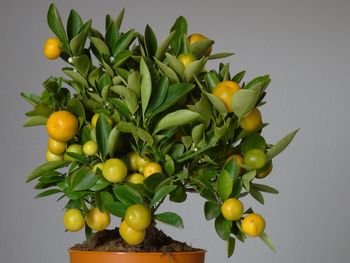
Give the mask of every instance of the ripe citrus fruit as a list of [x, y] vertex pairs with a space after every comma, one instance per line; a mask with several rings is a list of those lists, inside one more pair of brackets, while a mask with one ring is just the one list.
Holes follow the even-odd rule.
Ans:
[[66, 153], [73, 153], [82, 155], [83, 153], [82, 146], [78, 144], [74, 144], [70, 145], [67, 149], [65, 154], [64, 155], [64, 159], [70, 161], [76, 160], [75, 159], [75, 158], [71, 156], [70, 156]]
[[139, 231], [134, 229], [129, 226], [128, 225], [124, 219], [121, 224], [119, 228], [119, 233], [122, 238], [130, 245], [137, 245], [143, 242], [144, 239], [146, 234], [146, 231], [144, 230]]
[[128, 207], [125, 214], [125, 221], [128, 225], [129, 226], [135, 230], [141, 231], [147, 228], [151, 222], [151, 214], [148, 208], [141, 204], [136, 204]]
[[188, 65], [197, 60], [197, 59], [193, 54], [189, 53], [183, 53], [181, 54], [176, 58], [184, 65], [185, 69]]
[[116, 183], [120, 182], [126, 177], [127, 173], [127, 167], [122, 160], [115, 158], [114, 158], [107, 160], [103, 165], [102, 169], [102, 173], [105, 179], [110, 182], [112, 183]]
[[224, 218], [230, 221], [234, 221], [240, 219], [242, 216], [244, 211], [244, 207], [242, 203], [242, 202], [237, 199], [233, 198], [228, 198], [230, 199], [225, 200], [221, 207], [221, 211]]
[[250, 166], [255, 169], [259, 169], [263, 167], [266, 163], [267, 159], [266, 155], [263, 150], [257, 149], [251, 149], [245, 154], [244, 159], [244, 163]]
[[88, 156], [90, 156], [95, 155], [98, 151], [98, 145], [95, 141], [91, 140], [90, 140], [85, 143], [84, 142], [83, 149], [83, 153]]
[[249, 114], [243, 118], [242, 119], [240, 123], [240, 127], [244, 130], [249, 131], [253, 131], [260, 127], [262, 122], [262, 117], [260, 111], [256, 108], [249, 113]]
[[225, 163], [226, 163], [231, 160], [231, 159], [236, 158], [236, 162], [239, 167], [239, 172], [241, 173], [243, 170], [244, 169], [240, 166], [243, 164], [244, 160], [242, 156], [238, 154], [233, 154], [235, 155], [232, 155], [227, 158]]
[[234, 93], [240, 89], [240, 86], [236, 83], [232, 81], [229, 80], [218, 83], [216, 86], [213, 90], [213, 95], [220, 99], [225, 105], [228, 112], [232, 112], [231, 101], [231, 99]]
[[[197, 42], [204, 40], [208, 40], [208, 38], [207, 37], [203, 35], [198, 33], [193, 33], [195, 34], [191, 34], [188, 38], [189, 43], [190, 45]], [[210, 55], [212, 51], [212, 47], [207, 48], [205, 51], [203, 51], [204, 56], [208, 56]]]
[[99, 210], [99, 208], [95, 207], [89, 211], [85, 219], [85, 220], [87, 224], [92, 230], [99, 231], [103, 230], [108, 227], [108, 226], [110, 223], [110, 217], [109, 213], [106, 213]]
[[146, 178], [141, 174], [137, 173], [133, 173], [135, 174], [132, 174], [128, 176], [126, 181], [133, 184], [142, 184], [144, 179]]
[[60, 47], [60, 41], [56, 38], [48, 38], [45, 43], [43, 52], [44, 54], [47, 58], [52, 60], [57, 58], [59, 57], [61, 52]]
[[254, 214], [250, 214], [242, 220], [242, 229], [245, 234], [251, 237], [256, 237], [262, 234], [264, 231], [266, 224], [264, 219], [261, 215], [253, 213]]
[[65, 152], [67, 144], [65, 143], [67, 142], [61, 142], [54, 139], [50, 137], [49, 136], [48, 143], [48, 149], [51, 153], [56, 154], [61, 154]]
[[267, 176], [271, 173], [273, 167], [272, 162], [271, 160], [270, 162], [266, 163], [264, 167], [258, 170], [256, 175], [255, 177], [259, 179], [265, 178]]
[[65, 212], [63, 220], [64, 222], [64, 226], [68, 231], [75, 232], [81, 230], [84, 226], [85, 223], [84, 218], [80, 210], [76, 209], [69, 209]]
[[97, 169], [100, 169], [102, 173], [103, 163], [98, 163], [94, 165], [93, 168], [93, 172], [96, 173]]
[[49, 116], [46, 126], [49, 136], [54, 139], [61, 142], [65, 142], [73, 138], [77, 133], [79, 124], [77, 118], [71, 113], [67, 111], [56, 111]]
[[55, 161], [63, 160], [63, 155], [59, 154], [55, 154], [53, 153], [48, 150], [47, 149], [46, 155], [46, 159], [48, 162]]
[[158, 173], [162, 173], [162, 169], [160, 165], [158, 163], [154, 162], [150, 162], [144, 166], [143, 173], [144, 176], [147, 177], [153, 174]]
[[137, 168], [140, 173], [143, 173], [144, 168], [146, 165], [147, 163], [148, 165], [149, 161], [147, 158], [143, 157], [142, 157], [139, 155], [137, 155], [135, 159], [136, 159], [135, 162]]

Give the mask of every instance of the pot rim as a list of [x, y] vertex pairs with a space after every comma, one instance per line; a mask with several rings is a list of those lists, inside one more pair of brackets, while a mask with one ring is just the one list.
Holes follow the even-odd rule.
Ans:
[[80, 250], [76, 250], [68, 249], [68, 251], [70, 254], [72, 253], [76, 254], [81, 253], [100, 254], [110, 254], [125, 255], [123, 254], [132, 255], [153, 255], [172, 254], [178, 255], [189, 254], [203, 254], [207, 252], [207, 251], [203, 249], [199, 249], [194, 251], [172, 252], [127, 252], [107, 251], [98, 251]]

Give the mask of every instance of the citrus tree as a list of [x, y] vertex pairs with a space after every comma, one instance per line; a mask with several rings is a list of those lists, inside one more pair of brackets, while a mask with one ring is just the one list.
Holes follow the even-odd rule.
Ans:
[[172, 211], [159, 213], [158, 209], [165, 199], [178, 203], [185, 202], [188, 193], [198, 193], [204, 200], [204, 215], [207, 220], [211, 220], [219, 237], [228, 243], [228, 256], [232, 255], [236, 240], [244, 242], [247, 237], [259, 237], [273, 250], [272, 242], [265, 232], [265, 219], [250, 207], [245, 207], [241, 198], [249, 196], [264, 204], [263, 193], [278, 194], [276, 189], [257, 182], [271, 173], [273, 158], [286, 148], [298, 131], [292, 132], [273, 145], [266, 142], [261, 130], [268, 124], [263, 122], [260, 108], [263, 104], [270, 78], [267, 74], [243, 83], [245, 70], [231, 75], [228, 64], [220, 63], [217, 69], [207, 69], [206, 61], [224, 58], [233, 53], [211, 53], [214, 41], [201, 34], [188, 34], [188, 26], [184, 17], [179, 17], [171, 28], [169, 34], [160, 42], [150, 25], [146, 26], [143, 34], [132, 29], [122, 32], [121, 27], [124, 9], [114, 20], [110, 15], [106, 16], [104, 34], [93, 27], [91, 20], [84, 21], [75, 10], [71, 11], [65, 28], [55, 6], [51, 4], [47, 15], [48, 25], [56, 37], [48, 39], [44, 46], [44, 55], [49, 59], [62, 58], [66, 65], [62, 68], [63, 76], [59, 77], [50, 76], [43, 84], [43, 91], [39, 96], [28, 92], [21, 93], [22, 97], [34, 106], [28, 113], [24, 126], [45, 125], [48, 133], [46, 162], [36, 168], [27, 178], [27, 182], [38, 180], [34, 188], [42, 191], [35, 197], [42, 197], [58, 194], [60, 200], [65, 201], [64, 227], [69, 231], [78, 231], [84, 228], [88, 240], [94, 231], [101, 231], [110, 225], [110, 215], [122, 218], [119, 230], [121, 236], [130, 246], [142, 243], [148, 227], [158, 221], [183, 229], [183, 222], [180, 216]]

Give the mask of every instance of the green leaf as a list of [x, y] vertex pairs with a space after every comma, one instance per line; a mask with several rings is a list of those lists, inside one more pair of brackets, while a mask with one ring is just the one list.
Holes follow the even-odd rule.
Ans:
[[164, 167], [165, 170], [168, 175], [171, 176], [173, 175], [175, 171], [175, 167], [174, 162], [170, 156], [168, 155], [166, 155], [165, 158], [166, 161]]
[[188, 107], [190, 110], [198, 113], [201, 114], [201, 119], [205, 120], [203, 121], [208, 121], [214, 118], [214, 114], [212, 109], [212, 105], [204, 94], [203, 95], [202, 93], [201, 98], [195, 105], [188, 105]]
[[279, 192], [278, 190], [272, 187], [267, 185], [259, 184], [252, 183], [251, 186], [252, 187], [262, 192], [264, 192], [274, 194], [278, 194]]
[[99, 191], [106, 188], [106, 187], [110, 185], [110, 183], [104, 179], [103, 180], [102, 173], [103, 172], [99, 172], [102, 174], [99, 177], [98, 175], [98, 180], [96, 182], [93, 186], [88, 189], [95, 192], [98, 191]]
[[108, 142], [108, 152], [110, 156], [114, 156], [114, 154], [120, 145], [121, 143], [122, 135], [120, 131], [116, 129], [118, 128], [117, 127], [114, 127], [111, 131], [109, 135]]
[[145, 29], [145, 41], [147, 53], [148, 53], [148, 57], [153, 58], [157, 50], [157, 41], [156, 36], [152, 29], [148, 24]]
[[181, 76], [183, 75], [185, 69], [184, 64], [180, 61], [174, 56], [173, 56], [169, 53], [165, 53], [167, 59], [171, 68], [178, 74]]
[[52, 31], [58, 38], [60, 40], [65, 51], [69, 52], [69, 43], [64, 29], [60, 15], [56, 8], [54, 4], [52, 3], [49, 7], [48, 13], [47, 16], [47, 21], [49, 26]]
[[109, 57], [110, 53], [108, 47], [105, 43], [104, 41], [99, 38], [94, 37], [90, 37], [90, 39], [92, 43], [96, 48], [101, 55], [104, 54], [108, 55]]
[[112, 91], [123, 97], [126, 104], [127, 104], [129, 111], [133, 114], [135, 113], [138, 107], [138, 103], [139, 101], [137, 93], [133, 90], [121, 85], [116, 85], [118, 86], [113, 86], [109, 89]]
[[207, 84], [208, 88], [209, 86], [209, 91], [212, 92], [212, 91], [217, 85], [220, 81], [216, 75], [214, 73], [210, 72], [205, 75], [205, 80]]
[[193, 62], [188, 65], [185, 69], [184, 73], [184, 77], [185, 81], [189, 82], [193, 80], [193, 77], [198, 75], [203, 69], [206, 62], [207, 61], [205, 57], [204, 57], [199, 60]]
[[264, 204], [264, 198], [260, 191], [258, 191], [258, 190], [254, 188], [250, 188], [249, 192], [251, 196], [259, 202], [259, 203]]
[[156, 59], [155, 60], [155, 61], [158, 66], [165, 76], [169, 79], [171, 83], [179, 83], [179, 80], [174, 70], [169, 67], [163, 63]]
[[23, 127], [28, 127], [42, 125], [46, 125], [47, 119], [48, 119], [47, 117], [39, 116], [33, 116], [28, 118], [27, 118], [23, 124]]
[[107, 118], [104, 114], [101, 114], [97, 121], [96, 130], [96, 136], [99, 150], [103, 159], [104, 161], [108, 153], [108, 144], [109, 136], [111, 129], [110, 125]]
[[238, 84], [240, 83], [244, 76], [246, 72], [244, 69], [243, 71], [239, 72], [234, 76], [233, 75], [232, 81]]
[[275, 246], [272, 241], [270, 237], [264, 232], [259, 236], [262, 241], [274, 252], [276, 252], [276, 250]]
[[[115, 69], [119, 67], [120, 66], [131, 57], [132, 53], [133, 52], [125, 50], [120, 52], [116, 55], [116, 56], [114, 60], [113, 68]], [[135, 74], [139, 72], [134, 72], [131, 74]]]
[[[193, 84], [183, 83], [179, 83], [177, 84], [171, 85], [168, 89], [166, 96], [164, 100], [159, 107], [155, 108], [155, 107], [151, 107], [156, 109], [152, 112], [152, 116], [154, 116], [168, 109], [177, 103], [182, 99], [195, 87]], [[155, 92], [153, 96], [157, 96]], [[166, 86], [166, 83], [164, 83], [164, 86]], [[164, 88], [166, 87], [161, 87]]]
[[70, 12], [67, 23], [67, 31], [68, 39], [70, 40], [76, 36], [79, 32], [82, 26], [83, 26], [83, 22], [81, 18], [77, 12], [73, 9]]
[[119, 53], [123, 51], [130, 45], [133, 40], [135, 36], [135, 31], [136, 30], [132, 29], [130, 30], [124, 34], [120, 36], [118, 40], [115, 44], [113, 48], [113, 56], [116, 57]]
[[223, 201], [227, 199], [231, 195], [234, 183], [238, 180], [239, 172], [239, 168], [237, 164], [235, 157], [234, 159], [230, 160], [223, 168], [220, 174], [219, 175], [217, 182], [217, 189], [218, 193]]
[[175, 31], [175, 34], [172, 39], [170, 43], [175, 52], [176, 57], [177, 56], [180, 49], [181, 39], [181, 38], [183, 34], [187, 34], [187, 23], [186, 19], [182, 16], [180, 16], [175, 22], [171, 29], [171, 32]]
[[85, 167], [82, 168], [76, 172], [72, 178], [72, 184], [71, 186], [73, 191], [77, 191], [86, 190], [93, 186], [96, 182], [98, 179], [98, 178], [93, 171]]
[[79, 33], [79, 34], [74, 37], [70, 42], [70, 48], [72, 52], [73, 55], [80, 55], [84, 49], [87, 37], [90, 32], [92, 20], [90, 20], [84, 24]]
[[123, 8], [118, 15], [115, 20], [117, 28], [118, 28], [119, 31], [124, 17], [125, 12], [125, 8]]
[[28, 102], [33, 105], [35, 105], [41, 102], [41, 101], [40, 97], [35, 95], [35, 94], [27, 92], [21, 92], [20, 95]]
[[245, 87], [245, 89], [259, 90], [259, 95], [266, 89], [271, 80], [269, 76], [270, 75], [264, 75], [266, 76], [261, 76], [254, 79], [248, 83]]
[[156, 192], [150, 204], [150, 207], [152, 207], [157, 203], [160, 201], [170, 193], [178, 186], [174, 185], [165, 185], [161, 187], [156, 191]]
[[112, 194], [110, 192], [106, 191], [100, 191], [95, 193], [95, 199], [98, 207], [102, 209], [101, 210], [110, 212], [109, 211], [109, 207], [113, 202], [114, 204], [114, 199]]
[[173, 202], [179, 203], [184, 202], [187, 198], [187, 194], [183, 186], [177, 186], [177, 188], [173, 191], [170, 194], [169, 200]]
[[182, 218], [177, 214], [172, 212], [162, 212], [164, 213], [156, 214], [155, 217], [156, 220], [169, 225], [179, 228], [183, 229], [184, 227]]
[[138, 203], [141, 204], [143, 203], [143, 199], [140, 193], [133, 188], [125, 184], [126, 185], [119, 185], [113, 188], [113, 191], [118, 199], [123, 203], [127, 205], [138, 204]]
[[170, 113], [161, 119], [158, 123], [155, 129], [154, 134], [155, 134], [162, 130], [180, 126], [196, 121], [200, 116], [200, 114], [193, 112], [189, 110], [177, 110], [177, 111]]
[[111, 50], [112, 50], [114, 46], [118, 39], [119, 35], [119, 31], [115, 22], [116, 21], [111, 21], [107, 29], [105, 38], [105, 42], [109, 48]]
[[82, 104], [77, 98], [72, 98], [74, 99], [69, 100], [67, 107], [69, 111], [75, 115], [75, 116], [79, 118], [79, 117], [83, 119], [84, 120], [86, 119], [85, 112], [84, 108]]
[[147, 112], [152, 112], [159, 108], [162, 104], [167, 94], [169, 85], [169, 81], [167, 77], [163, 76], [157, 82], [152, 88], [152, 91], [150, 99], [148, 109], [147, 107]]
[[177, 32], [173, 31], [163, 40], [162, 41], [156, 51], [155, 56], [156, 59], [161, 60], [165, 57], [164, 56], [165, 53], [169, 47], [170, 42], [172, 41], [176, 34], [176, 33]]
[[206, 220], [210, 220], [215, 218], [219, 216], [221, 214], [221, 210], [220, 206], [216, 203], [211, 201], [206, 201], [204, 207], [204, 212]]
[[285, 149], [291, 142], [299, 130], [299, 129], [296, 130], [288, 134], [271, 147], [267, 153], [267, 159], [268, 161], [271, 160]]
[[129, 206], [125, 204], [120, 202], [112, 202], [114, 203], [110, 203], [106, 208], [107, 208], [106, 210], [115, 216], [123, 218], [128, 207]]
[[92, 230], [86, 223], [84, 228], [85, 236], [85, 237], [88, 242], [91, 240], [92, 236]]
[[[86, 55], [82, 55], [80, 56], [75, 56], [73, 59], [73, 64], [77, 71], [81, 74], [86, 78], [88, 77], [88, 74], [91, 67], [92, 67], [90, 58]], [[89, 77], [89, 81], [90, 83], [90, 79]]]
[[208, 58], [209, 60], [220, 59], [228, 57], [234, 55], [234, 53], [224, 52], [223, 53], [219, 53], [211, 55]]
[[238, 118], [241, 118], [245, 116], [249, 113], [254, 109], [259, 98], [260, 92], [259, 90], [255, 89], [240, 89], [234, 93], [231, 99], [231, 107], [233, 111]]
[[65, 69], [67, 70], [63, 70], [64, 73], [70, 77], [75, 81], [80, 84], [86, 88], [90, 88], [89, 87], [87, 80], [78, 72], [74, 72], [76, 71]]
[[207, 50], [209, 48], [214, 44], [214, 41], [209, 39], [205, 39], [207, 40], [203, 40], [195, 42], [190, 45], [191, 52], [198, 57], [201, 57], [205, 54], [203, 52]]
[[141, 85], [141, 99], [142, 109], [143, 115], [144, 115], [150, 99], [152, 88], [151, 76], [147, 66], [143, 58], [142, 58], [140, 62]]
[[235, 243], [236, 239], [232, 237], [231, 236], [227, 242], [227, 257], [231, 257], [233, 255], [235, 247]]
[[64, 160], [60, 160], [58, 161], [54, 161], [45, 163], [39, 166], [35, 169], [32, 172], [27, 178], [26, 182], [29, 182], [41, 176], [45, 173], [49, 171], [52, 171], [66, 166], [70, 163]]
[[224, 240], [229, 240], [231, 231], [232, 223], [232, 221], [229, 221], [223, 218], [223, 216], [218, 216], [215, 220], [215, 229], [219, 237]]
[[36, 196], [35, 197], [35, 198], [39, 198], [48, 196], [58, 193], [63, 192], [59, 189], [50, 189], [45, 191], [44, 191], [40, 193]]
[[157, 188], [161, 182], [162, 182], [167, 178], [163, 175], [158, 173], [157, 174], [153, 174], [144, 179], [143, 183], [146, 189], [151, 192], [154, 193], [154, 192]]

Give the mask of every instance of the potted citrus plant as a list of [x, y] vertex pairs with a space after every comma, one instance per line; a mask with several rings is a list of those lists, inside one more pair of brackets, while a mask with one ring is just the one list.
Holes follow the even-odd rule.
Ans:
[[[259, 109], [263, 104], [270, 78], [267, 74], [243, 83], [245, 71], [231, 75], [228, 64], [220, 63], [217, 69], [207, 69], [206, 61], [224, 58], [233, 53], [211, 53], [214, 41], [201, 34], [189, 34], [185, 17], [179, 17], [163, 40], [159, 41], [151, 27], [147, 25], [143, 34], [131, 29], [123, 32], [121, 28], [124, 10], [114, 19], [107, 14], [105, 34], [92, 27], [91, 19], [84, 22], [75, 9], [71, 11], [65, 28], [55, 6], [51, 3], [47, 16], [48, 24], [55, 36], [47, 40], [44, 46], [44, 55], [49, 59], [62, 58], [67, 64], [62, 69], [64, 77], [49, 77], [43, 84], [44, 89], [40, 95], [25, 92], [21, 93], [22, 97], [34, 106], [27, 114], [24, 126], [46, 125], [48, 136], [46, 162], [34, 169], [28, 177], [26, 182], [37, 181], [35, 188], [41, 191], [36, 197], [58, 195], [60, 201], [65, 202], [63, 224], [66, 231], [78, 231], [85, 229], [86, 241], [70, 249], [71, 262], [111, 262], [117, 260], [128, 262], [204, 262], [204, 250], [192, 248], [184, 243], [175, 241], [156, 228], [158, 221], [183, 229], [182, 217], [174, 212], [158, 212], [158, 208], [167, 199], [180, 204], [185, 201], [188, 193], [195, 193], [203, 197], [204, 216], [208, 220], [212, 220], [214, 228], [220, 238], [226, 242], [228, 257], [233, 254], [236, 240], [244, 242], [247, 237], [259, 237], [274, 251], [274, 246], [265, 231], [265, 218], [250, 207], [245, 207], [242, 198], [249, 196], [264, 204], [263, 193], [278, 194], [277, 189], [259, 182], [271, 172], [273, 158], [286, 148], [298, 131], [290, 133], [274, 144], [267, 143], [261, 132], [265, 126]], [[113, 229], [107, 230], [112, 215], [120, 218], [120, 225]]]

